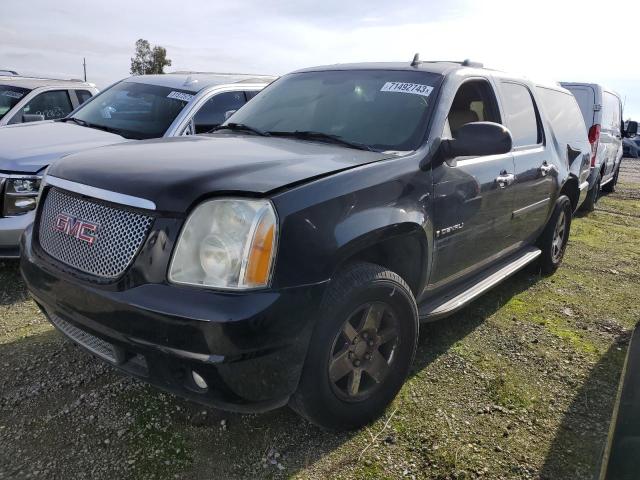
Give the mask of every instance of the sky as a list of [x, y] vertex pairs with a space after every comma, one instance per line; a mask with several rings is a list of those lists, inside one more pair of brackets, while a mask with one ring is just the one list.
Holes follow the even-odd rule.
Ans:
[[580, 81], [604, 84], [620, 93], [625, 100], [625, 118], [640, 119], [640, 63], [631, 45], [635, 44], [635, 32], [629, 30], [629, 39], [625, 39], [625, 27], [633, 23], [624, 18], [628, 11], [614, 8], [618, 3], [565, 0], [540, 0], [524, 2], [513, 0], [384, 1], [380, 0], [357, 1], [331, 0], [314, 1], [248, 0], [228, 2], [205, 0], [176, 0], [86, 2], [82, 0], [2, 0], [2, 19], [0, 23], [0, 67], [28, 73], [81, 78], [82, 60], [86, 56], [88, 79], [102, 88], [128, 75], [135, 42], [139, 37], [164, 47], [173, 63], [166, 71], [182, 70], [270, 74], [279, 75], [299, 68], [327, 64], [368, 61], [409, 61], [417, 51], [423, 60], [461, 60], [469, 58], [488, 67], [525, 75], [535, 80]]

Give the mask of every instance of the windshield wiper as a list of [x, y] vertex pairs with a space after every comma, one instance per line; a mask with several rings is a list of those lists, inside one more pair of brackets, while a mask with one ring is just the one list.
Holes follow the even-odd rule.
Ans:
[[218, 126], [209, 131], [208, 133], [212, 133], [221, 130], [226, 129], [234, 131], [244, 131], [253, 133], [257, 135], [264, 136], [270, 136], [270, 133], [262, 131], [262, 130], [252, 127], [248, 125], [239, 123], [232, 122], [227, 124]]
[[266, 132], [274, 136], [290, 137], [300, 139], [327, 141], [336, 144], [342, 145], [351, 148], [362, 150], [377, 152], [379, 151], [368, 145], [363, 144], [346, 140], [340, 136], [316, 131], [301, 131], [298, 130], [294, 131], [274, 131]]
[[78, 125], [86, 127], [105, 131], [119, 135], [128, 138], [124, 135], [123, 135], [121, 130], [114, 128], [102, 125], [92, 123], [73, 117], [68, 117], [58, 120], [64, 122], [68, 121], [72, 121]]

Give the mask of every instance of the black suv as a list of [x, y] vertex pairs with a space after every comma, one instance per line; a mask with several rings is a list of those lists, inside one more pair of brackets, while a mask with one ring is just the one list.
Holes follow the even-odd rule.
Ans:
[[544, 106], [574, 98], [557, 85], [543, 86], [470, 63], [418, 62], [406, 63], [342, 65], [303, 70], [279, 78], [210, 135], [121, 144], [70, 155], [51, 167], [43, 183], [36, 221], [22, 238], [22, 271], [32, 295], [53, 324], [78, 344], [126, 372], [195, 401], [235, 411], [263, 411], [288, 404], [311, 421], [328, 428], [356, 428], [379, 416], [401, 388], [415, 353], [419, 324], [454, 312], [534, 259], [545, 273], [553, 272], [562, 261], [572, 216], [582, 197], [579, 185], [587, 179], [590, 150], [586, 132], [569, 130], [562, 109], [551, 116]]

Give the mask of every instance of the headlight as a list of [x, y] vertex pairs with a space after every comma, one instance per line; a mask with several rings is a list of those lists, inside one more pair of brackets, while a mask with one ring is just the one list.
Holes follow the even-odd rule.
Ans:
[[170, 268], [169, 279], [172, 283], [232, 289], [238, 289], [264, 287], [268, 285], [275, 253], [277, 232], [277, 220], [272, 204], [266, 200], [236, 199], [215, 199], [203, 203], [196, 208], [188, 218], [176, 246]]
[[19, 176], [13, 175], [9, 177], [0, 178], [0, 188], [2, 185], [2, 180], [4, 180], [4, 189], [0, 189], [3, 193], [2, 198], [2, 216], [9, 217], [23, 214], [35, 209], [39, 192], [42, 177], [38, 176]]

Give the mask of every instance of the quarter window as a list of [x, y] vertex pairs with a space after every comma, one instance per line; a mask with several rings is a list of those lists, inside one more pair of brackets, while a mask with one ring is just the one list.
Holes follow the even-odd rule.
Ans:
[[213, 128], [221, 124], [226, 120], [225, 116], [226, 112], [238, 109], [246, 103], [244, 92], [239, 91], [237, 92], [226, 92], [218, 94], [208, 100], [194, 116], [195, 134], [208, 132]]
[[32, 115], [42, 115], [46, 121], [66, 117], [73, 109], [67, 90], [60, 90], [58, 91], [50, 91], [44, 92], [38, 95], [33, 99], [15, 115], [10, 123], [21, 123], [23, 115], [27, 114]]
[[78, 98], [78, 101], [82, 104], [92, 97], [92, 95], [89, 91], [83, 90], [75, 90], [75, 92]]
[[536, 110], [532, 97], [528, 89], [523, 85], [512, 83], [503, 83], [502, 88], [506, 118], [506, 123], [512, 134], [514, 148], [540, 144], [542, 140], [541, 130], [538, 122]]

